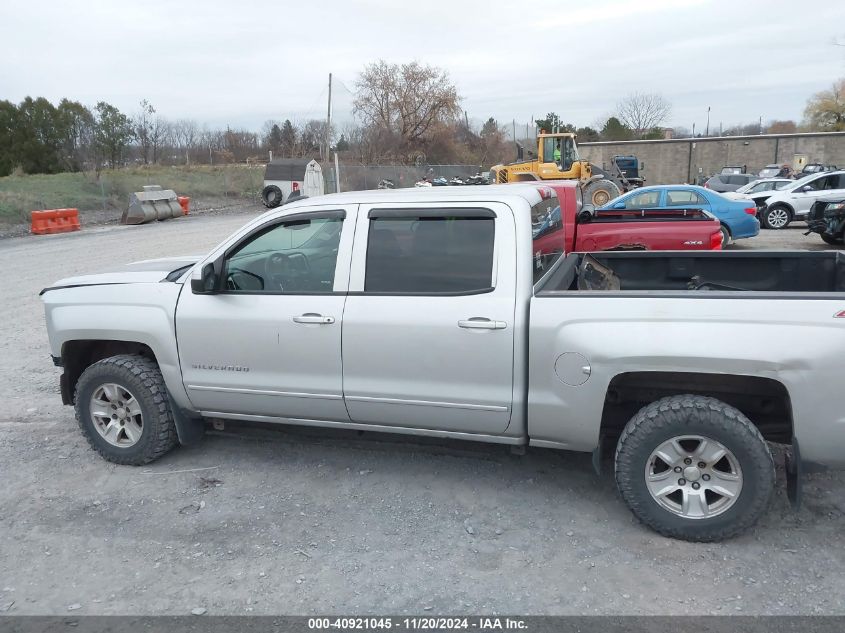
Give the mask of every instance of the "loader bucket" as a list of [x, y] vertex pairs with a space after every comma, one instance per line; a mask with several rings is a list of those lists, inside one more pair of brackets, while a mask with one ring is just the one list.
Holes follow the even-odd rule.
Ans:
[[173, 190], [164, 190], [158, 185], [144, 186], [143, 191], [130, 194], [130, 203], [128, 209], [122, 213], [121, 224], [141, 224], [156, 220], [164, 220], [170, 218], [179, 217], [184, 214], [176, 194]]

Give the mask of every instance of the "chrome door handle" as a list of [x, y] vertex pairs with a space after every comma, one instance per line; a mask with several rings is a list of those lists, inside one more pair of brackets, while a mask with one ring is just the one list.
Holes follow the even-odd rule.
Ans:
[[490, 330], [499, 329], [505, 329], [507, 326], [506, 322], [502, 321], [496, 321], [481, 317], [471, 317], [473, 318], [458, 321], [458, 327], [468, 329], [486, 329]]
[[301, 315], [292, 317], [292, 320], [297, 323], [308, 324], [333, 324], [335, 321], [334, 317], [321, 315], [314, 313], [308, 313]]

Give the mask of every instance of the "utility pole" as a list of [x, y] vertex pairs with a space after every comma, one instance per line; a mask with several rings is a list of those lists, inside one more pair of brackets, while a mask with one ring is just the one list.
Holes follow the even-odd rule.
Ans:
[[709, 137], [709, 130], [710, 112], [711, 108], [712, 107], [708, 106], [707, 111], [707, 120], [705, 133], [705, 137]]
[[762, 136], [763, 132], [763, 120], [762, 122], [763, 117], [764, 116], [760, 115], [759, 120], [759, 132]]
[[330, 158], [330, 146], [331, 126], [332, 104], [331, 98], [332, 90], [332, 73], [329, 73], [328, 88], [328, 100], [327, 119], [326, 140], [325, 161], [328, 162]]

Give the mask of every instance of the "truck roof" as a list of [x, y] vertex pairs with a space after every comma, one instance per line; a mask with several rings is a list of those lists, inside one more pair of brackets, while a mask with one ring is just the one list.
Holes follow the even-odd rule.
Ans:
[[440, 187], [417, 187], [396, 189], [352, 191], [328, 194], [290, 203], [275, 210], [286, 210], [318, 204], [339, 204], [433, 202], [460, 202], [468, 199], [480, 201], [500, 201], [517, 198], [525, 200], [531, 206], [542, 200], [539, 190], [546, 183], [539, 181], [532, 181], [522, 184], [471, 185]]

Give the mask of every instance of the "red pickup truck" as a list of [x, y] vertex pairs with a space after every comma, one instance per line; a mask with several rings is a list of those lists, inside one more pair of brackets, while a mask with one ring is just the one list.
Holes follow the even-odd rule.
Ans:
[[532, 218], [535, 253], [546, 254], [562, 250], [567, 253], [615, 250], [720, 250], [722, 241], [719, 221], [711, 215], [699, 209], [680, 209], [612, 210], [592, 211], [582, 210], [580, 186], [575, 181], [543, 182], [539, 189], [549, 188], [555, 191], [558, 205], [551, 205], [545, 217]]

